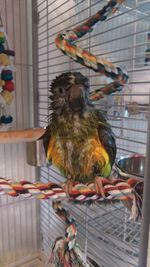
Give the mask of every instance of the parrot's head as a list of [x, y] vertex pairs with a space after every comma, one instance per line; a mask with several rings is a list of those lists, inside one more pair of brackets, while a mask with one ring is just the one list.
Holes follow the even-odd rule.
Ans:
[[50, 89], [51, 94], [50, 99], [52, 100], [51, 104], [51, 108], [55, 114], [60, 115], [70, 112], [75, 113], [82, 113], [86, 110], [89, 105], [91, 105], [89, 98], [89, 83], [88, 79], [79, 72], [68, 72], [62, 74], [54, 79], [51, 85], [51, 91]]

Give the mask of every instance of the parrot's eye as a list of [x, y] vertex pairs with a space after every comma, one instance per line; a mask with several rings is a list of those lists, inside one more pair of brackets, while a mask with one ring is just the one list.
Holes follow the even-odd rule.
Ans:
[[64, 90], [63, 89], [61, 86], [59, 89], [60, 94], [62, 94]]

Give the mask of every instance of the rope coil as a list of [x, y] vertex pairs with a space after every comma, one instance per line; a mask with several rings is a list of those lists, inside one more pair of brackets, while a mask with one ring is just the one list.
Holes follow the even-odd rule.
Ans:
[[93, 30], [94, 25], [96, 25], [99, 21], [103, 21], [107, 19], [110, 15], [114, 14], [125, 0], [112, 0], [100, 10], [96, 14], [91, 17], [84, 23], [78, 26], [72, 30], [67, 30], [66, 32], [58, 34], [55, 40], [56, 45], [58, 49], [59, 49], [66, 55], [82, 65], [109, 78], [111, 78], [114, 82], [108, 84], [104, 87], [96, 90], [91, 93], [90, 97], [93, 102], [102, 98], [106, 95], [108, 95], [117, 91], [121, 91], [123, 86], [127, 83], [128, 79], [128, 74], [124, 71], [118, 66], [107, 60], [103, 58], [99, 58], [78, 46], [75, 45], [76, 40], [77, 41], [85, 35]]

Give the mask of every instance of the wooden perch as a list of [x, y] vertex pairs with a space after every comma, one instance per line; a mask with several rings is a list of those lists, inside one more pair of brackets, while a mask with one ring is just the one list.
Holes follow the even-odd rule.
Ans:
[[27, 142], [36, 141], [38, 139], [44, 134], [45, 130], [44, 128], [33, 128], [29, 129], [19, 130], [12, 131], [8, 131], [0, 132], [0, 144], [12, 143], [16, 143]]

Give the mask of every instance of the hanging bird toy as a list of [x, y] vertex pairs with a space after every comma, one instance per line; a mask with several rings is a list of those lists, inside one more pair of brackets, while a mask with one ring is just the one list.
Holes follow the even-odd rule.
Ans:
[[2, 25], [2, 20], [1, 18], [0, 37], [0, 130], [2, 131], [7, 130], [10, 126], [13, 120], [13, 118], [9, 113], [8, 107], [9, 107], [12, 102], [14, 98], [13, 93], [14, 90], [13, 75], [12, 71], [14, 70], [13, 65], [10, 57], [14, 57], [15, 55], [14, 51], [11, 50], [9, 42], [8, 37]]

